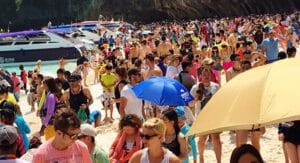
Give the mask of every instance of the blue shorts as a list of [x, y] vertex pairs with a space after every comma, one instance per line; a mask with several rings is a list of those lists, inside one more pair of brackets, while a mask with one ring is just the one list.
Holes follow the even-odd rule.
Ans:
[[97, 118], [101, 117], [101, 112], [96, 110], [95, 110], [91, 112], [90, 115], [90, 122], [94, 122], [98, 119]]

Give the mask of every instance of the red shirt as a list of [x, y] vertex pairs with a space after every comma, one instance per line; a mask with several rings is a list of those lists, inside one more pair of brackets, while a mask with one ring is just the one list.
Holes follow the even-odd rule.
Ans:
[[22, 70], [21, 73], [21, 79], [25, 85], [26, 82], [27, 84], [27, 74], [25, 70]]
[[20, 87], [20, 81], [18, 77], [16, 75], [15, 77], [11, 77], [11, 81], [12, 80], [14, 85], [13, 92], [19, 92], [21, 88]]

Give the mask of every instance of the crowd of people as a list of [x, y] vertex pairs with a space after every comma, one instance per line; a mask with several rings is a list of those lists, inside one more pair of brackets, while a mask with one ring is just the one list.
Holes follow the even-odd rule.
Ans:
[[[205, 148], [208, 141], [212, 141], [217, 163], [222, 162], [222, 146], [220, 133], [214, 133], [196, 138], [192, 136], [185, 136], [201, 110], [222, 85], [228, 82], [236, 76], [250, 69], [272, 63], [282, 59], [295, 57], [300, 35], [300, 13], [294, 13], [289, 15], [268, 15], [233, 18], [211, 19], [181, 23], [175, 22], [162, 22], [139, 26], [138, 30], [131, 31], [121, 28], [124, 35], [118, 35], [114, 38], [109, 36], [101, 35], [98, 48], [91, 50], [83, 50], [82, 57], [78, 58], [76, 69], [71, 71], [65, 69], [67, 61], [62, 58], [59, 62], [56, 78], [43, 75], [40, 70], [43, 61], [38, 61], [34, 70], [27, 73], [23, 65], [19, 66], [21, 72], [18, 76], [15, 72], [10, 73], [1, 68], [0, 107], [0, 162], [6, 162], [14, 160], [21, 162], [31, 161], [35, 163], [52, 162], [56, 163], [65, 162], [104, 163], [108, 162], [117, 163], [191, 162], [190, 155], [193, 162], [205, 162]], [[194, 99], [188, 106], [159, 106], [141, 99], [137, 98], [132, 88], [143, 80], [146, 80], [154, 76], [163, 76], [177, 80], [189, 90]], [[266, 132], [264, 127], [256, 130], [244, 130], [230, 131], [236, 136], [236, 148], [232, 153], [230, 163], [258, 162], [262, 163], [264, 159], [260, 155], [260, 138]], [[283, 144], [286, 162], [296, 163], [300, 161], [299, 143], [300, 137], [300, 124], [299, 121], [279, 125], [279, 137]], [[42, 143], [39, 137], [34, 137], [29, 140], [30, 127], [24, 119], [19, 104], [21, 90], [26, 94], [28, 103], [42, 123], [38, 136], [44, 136], [46, 141]], [[96, 128], [104, 124], [113, 123], [117, 118], [119, 122], [119, 131], [107, 154], [96, 142]], [[94, 101], [94, 95], [90, 92], [88, 79], [92, 70], [94, 74], [93, 84], [101, 84], [103, 92], [97, 92], [101, 97], [104, 113], [103, 117], [100, 110], [91, 111], [90, 107]], [[250, 134], [252, 145], [246, 144]], [[119, 117], [112, 116], [115, 110], [119, 113]], [[33, 159], [27, 159], [27, 155], [33, 155]]]

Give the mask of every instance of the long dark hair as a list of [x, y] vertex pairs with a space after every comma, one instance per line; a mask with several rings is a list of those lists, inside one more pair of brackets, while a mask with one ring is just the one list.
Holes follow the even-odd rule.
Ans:
[[249, 144], [245, 144], [240, 147], [235, 148], [232, 153], [230, 160], [230, 163], [238, 163], [239, 160], [243, 155], [248, 153], [252, 155], [257, 159], [259, 163], [263, 163], [263, 160], [259, 152], [256, 148]]
[[176, 112], [172, 109], [173, 110], [167, 110], [163, 112], [163, 117], [167, 118], [169, 121], [173, 121], [174, 122], [174, 126], [173, 126], [175, 130], [176, 135], [178, 135], [180, 132], [180, 128], [178, 122], [178, 116]]
[[47, 86], [50, 93], [52, 93], [58, 97], [62, 96], [61, 95], [61, 92], [59, 90], [57, 86], [54, 78], [48, 78], [50, 79], [46, 79], [44, 82]]

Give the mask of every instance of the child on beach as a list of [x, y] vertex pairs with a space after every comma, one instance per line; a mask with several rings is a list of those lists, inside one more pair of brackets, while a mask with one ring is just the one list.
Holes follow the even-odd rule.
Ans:
[[[112, 99], [114, 96], [114, 87], [117, 82], [117, 78], [112, 72], [113, 67], [111, 66], [113, 65], [109, 64], [105, 66], [106, 72], [107, 73], [102, 74], [101, 77], [101, 84], [103, 87], [104, 104], [105, 112], [105, 116], [104, 121], [110, 121], [110, 122], [114, 120], [112, 116], [113, 114], [113, 103]], [[107, 111], [109, 107], [110, 111], [110, 118], [108, 119]]]

